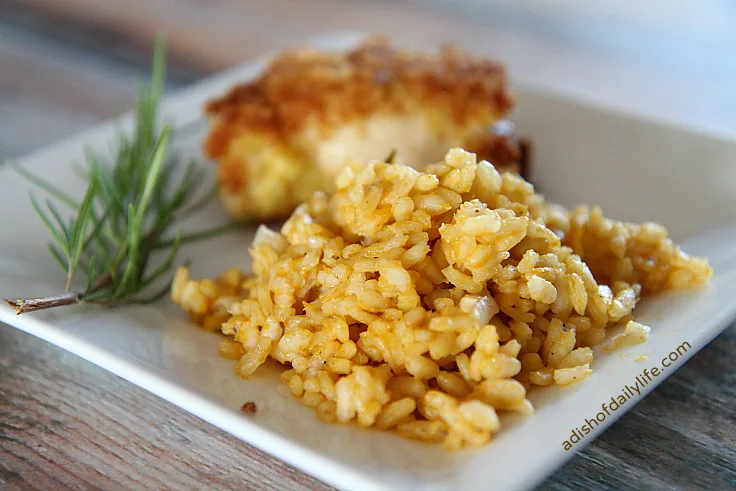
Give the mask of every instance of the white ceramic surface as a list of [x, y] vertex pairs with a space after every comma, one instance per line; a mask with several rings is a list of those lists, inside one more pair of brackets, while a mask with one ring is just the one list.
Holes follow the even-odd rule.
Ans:
[[[519, 132], [535, 141], [534, 179], [550, 200], [569, 205], [586, 202], [600, 204], [607, 214], [621, 219], [664, 222], [689, 253], [708, 255], [716, 271], [712, 285], [699, 291], [664, 295], [641, 302], [635, 318], [653, 328], [648, 343], [613, 353], [597, 353], [594, 374], [587, 380], [569, 387], [537, 390], [530, 397], [538, 411], [531, 417], [505, 416], [503, 430], [493, 443], [484, 448], [448, 455], [440, 448], [403, 440], [394, 435], [319, 422], [312, 411], [278, 390], [278, 367], [270, 364], [249, 380], [240, 380], [232, 373], [232, 362], [216, 356], [218, 335], [197, 330], [167, 300], [152, 306], [106, 310], [82, 307], [18, 316], [8, 307], [0, 305], [0, 319], [72, 352], [168, 400], [203, 419], [339, 488], [352, 490], [403, 489], [449, 490], [526, 489], [535, 485], [608, 426], [726, 327], [736, 313], [736, 225], [736, 182], [736, 143], [636, 118], [611, 109], [598, 108], [536, 91], [519, 88], [516, 120]], [[35, 215], [27, 196], [29, 184], [6, 167], [0, 176], [0, 250], [0, 296], [44, 295], [58, 292], [65, 280], [46, 250], [47, 232]], [[200, 143], [207, 126], [201, 115], [202, 102], [235, 82], [252, 76], [263, 66], [261, 61], [238, 67], [167, 99], [165, 113], [180, 129], [174, 141], [177, 154], [201, 158]], [[25, 157], [19, 164], [48, 178], [71, 193], [81, 193], [82, 184], [75, 178], [70, 163], [82, 159], [83, 143], [103, 152], [112, 141], [116, 127], [129, 127], [129, 116]], [[235, 264], [247, 269], [251, 230], [185, 248], [183, 256], [193, 259], [193, 276], [213, 275]], [[563, 447], [573, 431], [601, 411], [601, 404], [638, 383], [636, 377], [646, 368], [661, 367], [661, 360], [686, 342], [692, 346], [635, 395], [567, 452]], [[357, 40], [356, 34], [336, 34], [312, 43], [324, 48], [343, 49]], [[225, 219], [218, 206], [213, 206], [185, 225], [191, 229]], [[253, 417], [244, 416], [238, 409], [246, 401], [255, 401], [260, 411]]]

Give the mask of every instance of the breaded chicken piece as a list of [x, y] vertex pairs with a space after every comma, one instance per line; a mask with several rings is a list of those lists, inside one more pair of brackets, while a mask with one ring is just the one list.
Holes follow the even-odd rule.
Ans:
[[205, 143], [206, 155], [219, 161], [220, 194], [226, 210], [235, 217], [277, 218], [285, 216], [317, 190], [331, 191], [337, 171], [350, 159], [363, 162], [386, 158], [394, 149], [400, 161], [427, 164], [442, 160], [449, 147], [461, 146], [502, 168], [518, 160], [518, 148], [508, 134], [493, 134], [489, 128], [511, 110], [514, 100], [509, 91], [504, 67], [489, 59], [473, 56], [452, 47], [443, 48], [439, 54], [428, 56], [395, 49], [383, 38], [373, 38], [349, 52], [340, 54], [317, 52], [307, 49], [285, 53], [273, 60], [263, 74], [253, 81], [235, 87], [226, 95], [209, 103], [206, 109], [211, 121], [211, 131]]

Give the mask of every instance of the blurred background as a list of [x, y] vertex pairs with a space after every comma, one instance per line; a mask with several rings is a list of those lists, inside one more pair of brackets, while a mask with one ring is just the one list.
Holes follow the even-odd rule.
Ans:
[[133, 81], [147, 70], [152, 39], [158, 31], [167, 34], [171, 46], [171, 88], [180, 87], [259, 54], [298, 43], [321, 32], [338, 29], [355, 29], [388, 34], [398, 42], [418, 46], [433, 46], [451, 41], [506, 61], [514, 79], [612, 105], [721, 132], [736, 133], [736, 88], [736, 3], [729, 0], [381, 0], [16, 0], [1, 0], [0, 9], [0, 153], [18, 155], [45, 141], [53, 140], [128, 108], [134, 99]]
[[[736, 136], [736, 2], [730, 0], [63, 0], [0, 0], [0, 160], [23, 154], [119, 114], [134, 105], [137, 81], [148, 75], [153, 37], [160, 32], [169, 40], [169, 90], [175, 90], [258, 55], [294, 45], [325, 32], [344, 29], [386, 34], [402, 45], [430, 49], [448, 41], [507, 62], [514, 82], [573, 96], [595, 104], [616, 108], [730, 137]], [[267, 487], [276, 476], [291, 489], [329, 489], [324, 485], [250, 447], [148, 393], [72, 355], [11, 328], [0, 326], [0, 488], [119, 489], [117, 478], [181, 489], [230, 487], [254, 482]], [[735, 386], [733, 354], [736, 349], [736, 331], [734, 325], [543, 485], [543, 489], [714, 489], [736, 483], [736, 444], [733, 439]], [[118, 412], [110, 416], [95, 409], [99, 400], [110, 400]]]

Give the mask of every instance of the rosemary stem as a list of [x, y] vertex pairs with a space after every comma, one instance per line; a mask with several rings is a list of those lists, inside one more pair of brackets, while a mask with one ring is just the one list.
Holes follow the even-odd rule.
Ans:
[[67, 272], [67, 280], [65, 289], [65, 293], [71, 292], [70, 291], [72, 283], [73, 277], [74, 272], [70, 264], [69, 268]]
[[70, 291], [60, 294], [43, 297], [21, 299], [11, 300], [3, 297], [4, 301], [16, 309], [16, 315], [29, 312], [44, 310], [57, 307], [77, 304], [83, 302], [85, 296], [96, 292], [108, 286], [112, 280], [112, 275], [106, 274], [98, 279], [89, 290], [82, 290]]
[[16, 309], [16, 314], [19, 315], [23, 313], [32, 312], [57, 307], [75, 304], [79, 302], [81, 297], [85, 293], [82, 291], [70, 291], [62, 294], [43, 297], [23, 299], [12, 300], [5, 298], [3, 300]]

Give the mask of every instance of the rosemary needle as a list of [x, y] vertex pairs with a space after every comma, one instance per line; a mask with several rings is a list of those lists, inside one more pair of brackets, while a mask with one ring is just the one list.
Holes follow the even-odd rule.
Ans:
[[[82, 174], [87, 181], [87, 189], [80, 202], [45, 180], [19, 167], [14, 167], [19, 174], [43, 190], [52, 198], [41, 204], [31, 192], [32, 205], [54, 239], [49, 245], [50, 252], [66, 275], [66, 287], [63, 293], [46, 297], [5, 300], [20, 313], [82, 303], [97, 303], [111, 305], [126, 303], [148, 303], [164, 296], [168, 291], [170, 281], [158, 291], [149, 291], [153, 285], [169, 275], [182, 244], [212, 237], [240, 227], [242, 223], [231, 223], [186, 235], [177, 227], [180, 220], [206, 205], [215, 195], [212, 190], [202, 193], [203, 172], [196, 162], [190, 162], [179, 172], [182, 167], [178, 161], [167, 156], [172, 131], [169, 125], [158, 126], [158, 105], [165, 83], [165, 42], [159, 37], [154, 48], [151, 84], [141, 89], [136, 112], [135, 129], [130, 137], [119, 133], [115, 154], [105, 160], [88, 149], [85, 156], [86, 168]], [[156, 251], [168, 251], [159, 267], [151, 268], [152, 256]], [[77, 274], [86, 276], [86, 287], [78, 290], [71, 289]], [[73, 216], [65, 221], [56, 204], [70, 208]]]

